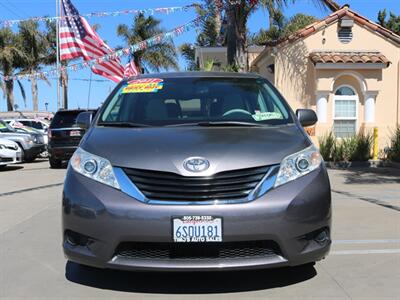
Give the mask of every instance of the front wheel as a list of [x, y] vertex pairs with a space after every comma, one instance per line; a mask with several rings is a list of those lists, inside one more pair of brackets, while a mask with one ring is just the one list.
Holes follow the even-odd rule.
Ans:
[[57, 159], [49, 158], [49, 163], [51, 168], [56, 169], [57, 169], [61, 168], [62, 164], [62, 161]]

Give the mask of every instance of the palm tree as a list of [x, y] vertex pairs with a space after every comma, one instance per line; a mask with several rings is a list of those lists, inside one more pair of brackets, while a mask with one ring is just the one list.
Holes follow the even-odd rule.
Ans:
[[[156, 45], [151, 45], [146, 49], [135, 52], [134, 57], [134, 61], [139, 71], [145, 68], [158, 72], [162, 69], [178, 69], [177, 54], [172, 40], [164, 41]], [[143, 41], [154, 36], [164, 33], [164, 30], [159, 27], [161, 21], [152, 17], [153, 16], [146, 17], [142, 14], [138, 14], [134, 18], [131, 28], [124, 24], [120, 24], [117, 29], [118, 36], [122, 37], [127, 45], [132, 45]]]
[[[41, 67], [44, 62], [47, 55], [47, 45], [44, 33], [39, 30], [39, 26], [38, 22], [34, 21], [24, 21], [19, 24], [19, 31], [18, 36], [20, 44], [20, 48], [24, 51], [26, 58], [22, 67], [22, 72], [28, 74], [40, 71]], [[33, 110], [36, 111], [38, 110], [38, 90], [36, 77], [30, 77], [31, 84], [32, 98]], [[46, 77], [42, 75], [42, 78], [49, 84], [50, 84]]]
[[[12, 76], [16, 74], [15, 72], [22, 66], [26, 58], [25, 54], [19, 47], [18, 38], [16, 34], [9, 28], [2, 28], [0, 31], [0, 75], [5, 76]], [[14, 81], [10, 80], [4, 81], [2, 80], [0, 85], [7, 100], [7, 110], [11, 112], [14, 108], [14, 96], [13, 92], [14, 86]], [[18, 80], [17, 82], [21, 90], [22, 95], [25, 102], [25, 93], [21, 84]]]
[[275, 42], [284, 38], [318, 20], [313, 16], [308, 15], [299, 13], [287, 20], [279, 11], [275, 11], [275, 16], [273, 26], [266, 30], [262, 28], [259, 32], [252, 36], [250, 38], [249, 44], [263, 46], [271, 42]]
[[[275, 11], [277, 7], [287, 5], [289, 1], [285, 0], [241, 0], [233, 1], [225, 0], [225, 7], [228, 19], [227, 30], [227, 59], [228, 65], [236, 66], [239, 71], [247, 71], [247, 57], [246, 53], [247, 41], [246, 37], [247, 35], [247, 21], [252, 12], [253, 12], [261, 6], [268, 8], [272, 11]], [[340, 7], [337, 3], [332, 0], [312, 0], [315, 4], [329, 9], [336, 12]], [[273, 23], [273, 18], [270, 17], [271, 23]], [[290, 0], [293, 4], [295, 0]]]

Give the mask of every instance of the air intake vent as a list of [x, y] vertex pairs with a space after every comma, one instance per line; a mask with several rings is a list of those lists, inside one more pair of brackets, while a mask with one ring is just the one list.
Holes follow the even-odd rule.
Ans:
[[339, 29], [338, 33], [338, 37], [341, 42], [345, 44], [347, 44], [351, 42], [353, 37], [352, 28], [350, 27], [343, 27]]

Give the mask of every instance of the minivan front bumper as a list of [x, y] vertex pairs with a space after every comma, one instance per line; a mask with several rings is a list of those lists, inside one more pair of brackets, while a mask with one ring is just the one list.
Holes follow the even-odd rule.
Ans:
[[[108, 268], [130, 270], [155, 270], [176, 271], [245, 269], [300, 265], [320, 260], [328, 254], [330, 246], [331, 210], [331, 198], [329, 180], [325, 168], [322, 166], [311, 173], [268, 192], [254, 201], [237, 204], [195, 205], [154, 205], [141, 202], [120, 191], [87, 178], [69, 168], [65, 182], [63, 196], [63, 247], [65, 255], [71, 261], [100, 268]], [[157, 254], [150, 257], [138, 256], [127, 257], [117, 255], [121, 245], [133, 244], [142, 246], [177, 245], [172, 240], [172, 217], [189, 215], [206, 216], [217, 216], [223, 219], [223, 244], [251, 245], [245, 249], [256, 243], [265, 243], [272, 246], [274, 251], [266, 255], [247, 255], [241, 250], [240, 255], [232, 257], [194, 258], [170, 258]], [[326, 235], [326, 239], [320, 240], [321, 233]]]

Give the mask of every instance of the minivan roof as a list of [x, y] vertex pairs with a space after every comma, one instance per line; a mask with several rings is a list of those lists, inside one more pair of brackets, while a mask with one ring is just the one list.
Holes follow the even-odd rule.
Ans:
[[259, 75], [254, 73], [247, 73], [225, 72], [210, 72], [190, 71], [185, 72], [171, 72], [159, 73], [145, 74], [141, 74], [135, 77], [128, 78], [124, 80], [129, 80], [135, 78], [158, 78], [162, 79], [173, 78], [180, 78], [191, 77], [189, 78], [197, 77], [202, 78], [200, 77], [209, 78], [254, 78], [252, 79], [259, 78], [263, 78]]

